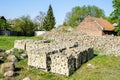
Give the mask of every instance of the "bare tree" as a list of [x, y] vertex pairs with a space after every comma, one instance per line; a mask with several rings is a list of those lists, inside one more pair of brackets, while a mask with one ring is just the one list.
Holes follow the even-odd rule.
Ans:
[[39, 13], [40, 14], [36, 16], [34, 20], [34, 21], [37, 25], [37, 27], [38, 25], [37, 30], [41, 30], [42, 29], [43, 21], [45, 17], [46, 13], [45, 15], [45, 12], [40, 11]]

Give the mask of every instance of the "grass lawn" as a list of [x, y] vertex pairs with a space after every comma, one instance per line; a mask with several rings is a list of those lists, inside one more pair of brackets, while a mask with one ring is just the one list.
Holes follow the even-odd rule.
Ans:
[[[18, 75], [16, 75], [15, 79], [21, 80], [22, 79], [27, 76], [28, 76], [33, 80], [120, 80], [120, 56], [110, 56], [100, 55], [99, 57], [99, 55], [95, 57], [88, 62], [84, 64], [73, 74], [69, 77], [62, 76], [57, 74], [55, 74], [48, 72], [44, 72], [40, 70], [33, 68], [27, 66], [27, 59], [24, 60], [17, 63], [16, 64], [17, 69], [18, 67], [18, 71], [16, 71]], [[92, 67], [90, 67], [86, 64], [92, 64]]]
[[[54, 74], [50, 72], [44, 72], [38, 69], [37, 69], [30, 67], [27, 66], [27, 59], [23, 60], [19, 62], [15, 63], [16, 69], [15, 74], [15, 78], [14, 76], [13, 80], [21, 80], [25, 77], [30, 77], [31, 79], [32, 80], [120, 80], [120, 56], [106, 56], [101, 54], [103, 53], [96, 52], [94, 53], [97, 53], [97, 56], [96, 56], [92, 59], [84, 64], [73, 74], [69, 77], [63, 76], [56, 74]], [[13, 44], [14, 40], [19, 39], [27, 39], [25, 38], [33, 39], [31, 38], [35, 39], [39, 39], [40, 38], [32, 37], [8, 37], [0, 36], [0, 48], [2, 48], [9, 49], [13, 47]], [[91, 66], [88, 66], [88, 64], [91, 64]], [[0, 74], [0, 77], [2, 77], [2, 74]]]
[[27, 39], [37, 39], [38, 40], [43, 38], [39, 37], [31, 37], [17, 36], [0, 36], [0, 48], [7, 49], [5, 50], [12, 48], [13, 48], [14, 44], [15, 39], [16, 40]]

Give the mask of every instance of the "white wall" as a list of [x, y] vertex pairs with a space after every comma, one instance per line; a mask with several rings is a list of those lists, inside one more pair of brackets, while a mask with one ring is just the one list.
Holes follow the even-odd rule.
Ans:
[[45, 31], [35, 31], [35, 36], [39, 36], [47, 32]]

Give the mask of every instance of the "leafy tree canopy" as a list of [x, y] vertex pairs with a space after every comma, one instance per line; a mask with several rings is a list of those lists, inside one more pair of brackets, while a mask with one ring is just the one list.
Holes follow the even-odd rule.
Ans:
[[5, 30], [8, 29], [9, 25], [6, 21], [7, 20], [1, 19], [0, 20], [0, 28], [1, 30]]
[[116, 33], [117, 31], [117, 35], [120, 35], [120, 0], [114, 0], [112, 1], [114, 10], [111, 14], [109, 19], [112, 23], [116, 23], [117, 25], [115, 31]]
[[71, 9], [73, 10], [67, 15], [66, 14], [67, 18], [68, 19], [64, 18], [66, 19], [64, 20], [68, 20], [64, 22], [66, 22], [66, 24], [70, 26], [75, 27], [86, 17], [89, 15], [93, 17], [101, 17], [105, 18], [105, 15], [103, 10], [95, 6], [85, 6], [79, 7], [81, 6], [77, 6]]
[[30, 16], [23, 16], [19, 18], [13, 20], [13, 25], [11, 26], [12, 30], [20, 32], [25, 36], [29, 36], [33, 35], [34, 31], [36, 26], [35, 25], [30, 18]]

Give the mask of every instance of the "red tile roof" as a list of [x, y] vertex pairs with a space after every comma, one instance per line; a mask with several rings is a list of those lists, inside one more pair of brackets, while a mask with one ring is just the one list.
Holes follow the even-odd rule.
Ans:
[[115, 28], [111, 23], [104, 19], [100, 18], [94, 18], [103, 28], [103, 30], [107, 30], [110, 31], [115, 29]]
[[[85, 26], [93, 25], [96, 29], [97, 27], [98, 25], [103, 31], [113, 31], [115, 28], [111, 23], [106, 20], [102, 18], [96, 18], [89, 16], [88, 16], [79, 24], [78, 28], [83, 27], [87, 27]], [[93, 22], [97, 23], [95, 24], [91, 23]], [[95, 26], [96, 24], [97, 26]], [[82, 25], [82, 26], [81, 27], [81, 25]]]

